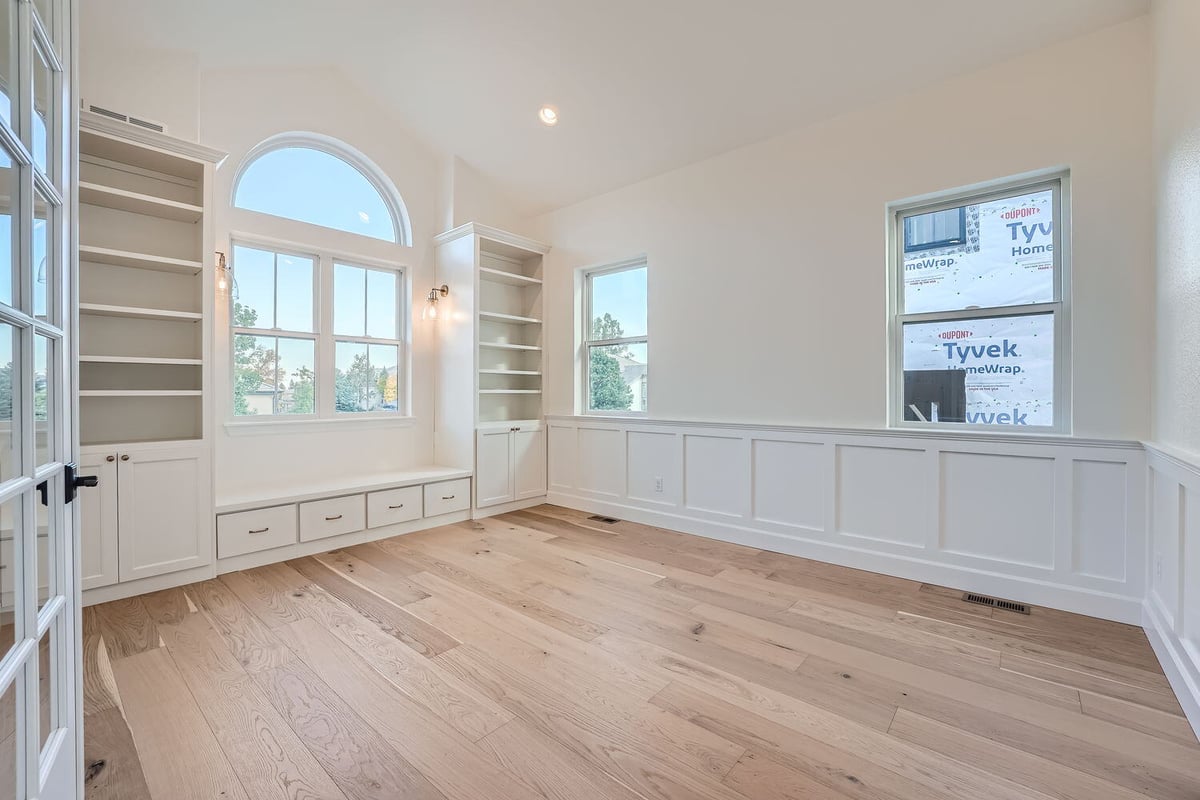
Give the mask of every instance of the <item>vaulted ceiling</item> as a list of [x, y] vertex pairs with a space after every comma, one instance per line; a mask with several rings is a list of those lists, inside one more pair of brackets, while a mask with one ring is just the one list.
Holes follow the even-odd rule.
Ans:
[[[372, 95], [413, 133], [437, 149], [458, 156], [489, 177], [531, 212], [562, 206], [854, 108], [1144, 14], [1148, 0], [788, 0], [310, 0], [86, 0], [81, 34], [199, 54], [201, 69], [242, 65], [283, 66], [332, 65]], [[544, 102], [558, 106], [562, 122], [551, 130], [540, 125], [535, 114]], [[1050, 77], [1030, 92], [1054, 91]], [[966, 100], [962, 108], [941, 110], [951, 114], [971, 113]]]

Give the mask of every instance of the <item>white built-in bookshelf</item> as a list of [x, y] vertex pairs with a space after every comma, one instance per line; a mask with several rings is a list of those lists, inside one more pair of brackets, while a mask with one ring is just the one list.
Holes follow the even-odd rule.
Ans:
[[212, 273], [210, 194], [213, 169], [223, 156], [208, 148], [83, 112], [80, 119], [79, 212], [79, 367], [81, 444], [88, 445], [204, 440], [207, 415], [209, 324], [213, 308]]
[[542, 251], [535, 243], [525, 243], [512, 237], [494, 238], [495, 232], [483, 231], [478, 234], [478, 286], [477, 421], [482, 427], [490, 423], [540, 420], [542, 413], [543, 332], [542, 313]]

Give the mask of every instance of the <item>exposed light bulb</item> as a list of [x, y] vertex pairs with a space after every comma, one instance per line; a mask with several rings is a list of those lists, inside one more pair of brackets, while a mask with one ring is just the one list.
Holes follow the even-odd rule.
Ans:
[[538, 117], [543, 124], [549, 127], [557, 125], [559, 118], [558, 110], [553, 105], [543, 105], [538, 113]]
[[450, 290], [446, 284], [439, 287], [434, 287], [429, 293], [427, 297], [425, 306], [422, 312], [422, 320], [436, 321], [439, 317], [438, 305], [440, 297], [448, 296]]

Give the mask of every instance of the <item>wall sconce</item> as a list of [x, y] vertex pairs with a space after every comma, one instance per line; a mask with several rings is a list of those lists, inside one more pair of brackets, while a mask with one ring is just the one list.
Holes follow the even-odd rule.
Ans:
[[217, 289], [220, 291], [225, 291], [229, 288], [231, 271], [228, 266], [225, 253], [217, 251], [217, 263], [216, 267], [217, 275]]
[[422, 315], [422, 320], [431, 320], [435, 321], [439, 318], [438, 304], [440, 297], [446, 297], [449, 293], [449, 289], [447, 285], [443, 284], [442, 286], [431, 289], [427, 297], [425, 306]]

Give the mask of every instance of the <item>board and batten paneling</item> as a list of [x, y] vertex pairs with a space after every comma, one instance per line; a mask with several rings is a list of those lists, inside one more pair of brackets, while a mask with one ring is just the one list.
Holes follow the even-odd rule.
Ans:
[[1145, 453], [1140, 443], [1043, 437], [985, 437], [935, 433], [771, 427], [570, 416], [549, 417], [549, 502], [770, 550], [1127, 622], [1141, 623], [1146, 571]]
[[1142, 624], [1193, 728], [1200, 733], [1200, 459], [1153, 444], [1146, 444], [1148, 476], [1149, 576]]

